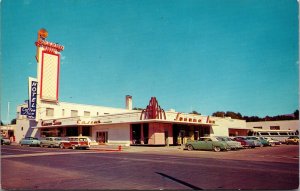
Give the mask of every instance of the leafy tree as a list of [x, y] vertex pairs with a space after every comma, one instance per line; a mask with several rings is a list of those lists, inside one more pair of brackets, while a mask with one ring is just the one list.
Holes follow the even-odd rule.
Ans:
[[299, 119], [299, 110], [298, 109], [294, 111], [296, 112], [292, 113], [294, 114], [294, 118], [297, 119]]
[[16, 124], [16, 118], [15, 118], [11, 120], [11, 124]]
[[217, 117], [225, 117], [225, 112], [221, 111], [216, 111], [218, 112], [214, 112], [212, 115], [212, 116]]
[[143, 110], [143, 108], [134, 107], [133, 110]]
[[243, 119], [242, 115], [240, 113], [236, 113], [231, 111], [227, 111], [225, 115], [227, 117], [231, 117], [233, 119]]
[[193, 111], [189, 113], [191, 114], [196, 114], [201, 115], [201, 113], [196, 112], [198, 111], [193, 110]]

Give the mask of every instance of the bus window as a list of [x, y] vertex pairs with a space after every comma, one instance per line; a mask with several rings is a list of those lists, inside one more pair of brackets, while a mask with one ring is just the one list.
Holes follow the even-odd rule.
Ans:
[[260, 135], [269, 135], [269, 133], [267, 132], [260, 132]]
[[280, 135], [288, 135], [288, 133], [286, 132], [279, 132]]
[[270, 132], [270, 135], [279, 135], [278, 132]]

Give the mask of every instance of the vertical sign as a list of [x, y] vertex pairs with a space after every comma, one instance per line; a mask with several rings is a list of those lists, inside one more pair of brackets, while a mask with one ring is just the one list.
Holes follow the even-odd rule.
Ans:
[[35, 119], [36, 117], [37, 100], [37, 93], [38, 83], [35, 79], [31, 78], [29, 78], [29, 100], [28, 109], [28, 113], [27, 117], [30, 119]]
[[27, 118], [30, 119], [34, 119], [36, 118], [37, 100], [37, 93], [38, 83], [36, 79], [34, 78], [29, 77], [28, 84], [29, 92], [28, 90], [29, 96], [28, 107], [26, 108], [21, 107], [21, 115], [27, 115]]

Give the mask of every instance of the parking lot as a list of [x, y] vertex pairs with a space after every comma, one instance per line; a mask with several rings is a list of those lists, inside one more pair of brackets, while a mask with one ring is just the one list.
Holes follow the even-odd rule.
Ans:
[[275, 189], [279, 190], [286, 189], [294, 189], [298, 188], [299, 182], [299, 145], [281, 145], [274, 147], [267, 147], [251, 149], [244, 149], [237, 151], [220, 152], [204, 151], [191, 151], [183, 150], [179, 147], [135, 147], [125, 148], [121, 151], [105, 151], [104, 149], [82, 150], [61, 149], [56, 148], [25, 147], [10, 145], [4, 145], [1, 149], [1, 171], [2, 189], [9, 189], [123, 189], [198, 189]]

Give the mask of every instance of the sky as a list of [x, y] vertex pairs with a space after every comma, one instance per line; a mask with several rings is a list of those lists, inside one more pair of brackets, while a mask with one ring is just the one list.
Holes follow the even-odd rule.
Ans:
[[39, 29], [44, 28], [48, 31], [48, 41], [58, 43], [66, 47], [61, 54], [59, 101], [112, 107], [125, 108], [125, 95], [131, 95], [133, 99], [133, 107], [146, 108], [151, 97], [156, 97], [160, 106], [165, 110], [175, 109], [180, 112], [196, 111], [204, 115], [209, 115], [217, 111], [231, 111], [238, 112], [245, 116], [272, 116], [293, 113], [299, 106], [299, 76], [298, 1], [292, 0], [146, 0], [1, 0], [1, 120], [5, 122], [16, 117], [16, 107], [28, 99], [28, 76], [37, 77], [37, 65], [35, 60], [37, 33]]

